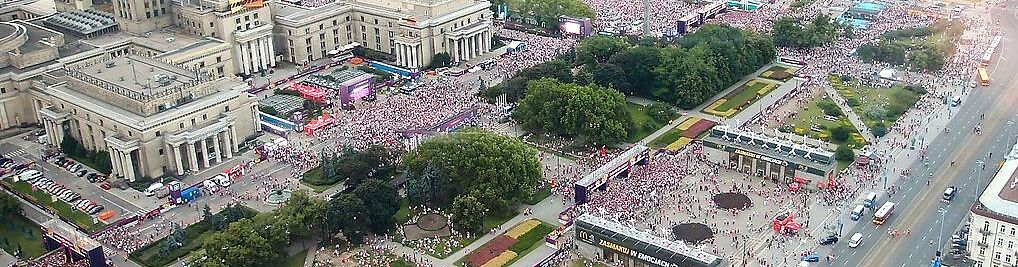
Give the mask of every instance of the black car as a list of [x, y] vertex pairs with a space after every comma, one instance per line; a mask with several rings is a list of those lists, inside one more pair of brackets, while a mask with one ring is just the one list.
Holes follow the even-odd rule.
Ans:
[[831, 235], [832, 236], [828, 236], [820, 240], [819, 243], [821, 245], [831, 245], [837, 243], [839, 239], [837, 236]]

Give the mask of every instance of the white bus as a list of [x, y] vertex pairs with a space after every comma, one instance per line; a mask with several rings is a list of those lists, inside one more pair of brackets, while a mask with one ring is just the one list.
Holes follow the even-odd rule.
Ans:
[[886, 220], [890, 217], [893, 212], [894, 207], [895, 203], [891, 202], [886, 202], [878, 209], [874, 215], [873, 223], [877, 225], [881, 225], [885, 223]]

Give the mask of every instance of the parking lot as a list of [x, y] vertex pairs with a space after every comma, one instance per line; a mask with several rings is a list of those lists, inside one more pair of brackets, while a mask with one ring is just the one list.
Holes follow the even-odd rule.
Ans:
[[[103, 210], [113, 211], [114, 215], [106, 220], [112, 221], [146, 210], [135, 203], [147, 202], [141, 198], [133, 201], [125, 200], [123, 196], [118, 196], [107, 190], [100, 188], [100, 183], [93, 183], [84, 178], [78, 176], [61, 167], [56, 166], [54, 162], [43, 160], [42, 150], [44, 145], [34, 142], [34, 138], [29, 138], [25, 140], [24, 136], [34, 137], [31, 133], [4, 139], [0, 144], [0, 155], [14, 160], [15, 164], [27, 163], [31, 162], [36, 164], [30, 168], [42, 172], [44, 178], [48, 179], [78, 194], [81, 199], [92, 200], [95, 204], [103, 206]], [[96, 171], [86, 166], [81, 166], [89, 173], [97, 173]], [[52, 203], [39, 203], [47, 206]], [[154, 199], [148, 201], [155, 203]], [[114, 188], [110, 190], [120, 190]]]

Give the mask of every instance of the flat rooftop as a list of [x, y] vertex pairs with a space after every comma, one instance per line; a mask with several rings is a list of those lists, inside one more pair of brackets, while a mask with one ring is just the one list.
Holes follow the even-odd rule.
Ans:
[[164, 29], [150, 32], [148, 36], [134, 35], [124, 32], [120, 32], [112, 34], [107, 34], [96, 37], [86, 39], [82, 39], [82, 41], [98, 47], [123, 41], [124, 40], [130, 40], [136, 44], [147, 47], [162, 53], [175, 50], [207, 39], [195, 36]]
[[[996, 214], [981, 214], [987, 216], [1002, 215], [1006, 218], [1005, 220], [1018, 221], [1018, 145], [1015, 145], [1001, 166], [979, 198], [979, 202], [976, 206], [982, 205], [983, 211], [989, 211]], [[987, 162], [984, 164], [995, 165], [997, 162]], [[975, 207], [972, 211], [976, 212]]]
[[179, 87], [196, 79], [195, 73], [177, 66], [153, 59], [132, 55], [112, 59], [80, 69], [82, 73], [99, 80], [125, 88], [144, 95], [153, 95], [171, 88]]
[[628, 248], [639, 250], [653, 257], [673, 263], [681, 262], [690, 264], [681, 266], [719, 266], [722, 260], [720, 257], [689, 246], [680, 241], [672, 241], [622, 224], [608, 219], [585, 213], [576, 218], [576, 226], [582, 229], [593, 232], [603, 237], [608, 237]]
[[26, 53], [50, 47], [42, 42], [47, 40], [52, 37], [60, 35], [59, 33], [46, 29], [44, 27], [24, 21], [13, 21], [12, 23], [18, 24], [24, 26], [27, 33], [28, 39], [20, 48], [22, 53]]

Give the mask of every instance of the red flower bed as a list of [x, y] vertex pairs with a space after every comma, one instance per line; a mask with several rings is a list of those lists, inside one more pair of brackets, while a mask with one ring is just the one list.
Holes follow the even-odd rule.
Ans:
[[695, 123], [686, 130], [681, 133], [682, 136], [687, 138], [694, 139], [701, 134], [709, 129], [715, 125], [714, 121], [702, 119]]
[[473, 252], [469, 257], [467, 261], [469, 266], [480, 266], [499, 255], [518, 241], [506, 235], [500, 235]]

